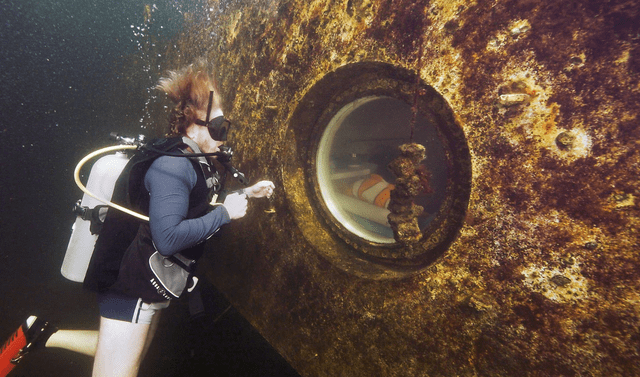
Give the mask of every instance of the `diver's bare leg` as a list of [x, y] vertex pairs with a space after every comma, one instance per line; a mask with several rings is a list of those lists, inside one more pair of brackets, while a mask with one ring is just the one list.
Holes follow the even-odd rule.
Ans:
[[50, 348], [62, 348], [90, 356], [95, 356], [98, 339], [98, 331], [86, 330], [58, 330], [57, 332], [53, 333], [44, 346]]
[[143, 351], [142, 355], [142, 359], [144, 359], [145, 358], [158, 327], [160, 318], [160, 311], [157, 311], [154, 315], [151, 321], [150, 328], [147, 334]]
[[135, 377], [138, 373], [139, 368], [141, 363], [150, 326], [149, 324], [137, 324], [100, 317], [100, 330], [92, 377]]

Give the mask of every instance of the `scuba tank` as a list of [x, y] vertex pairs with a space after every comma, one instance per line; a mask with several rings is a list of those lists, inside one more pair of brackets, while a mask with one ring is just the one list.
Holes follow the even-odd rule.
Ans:
[[[74, 212], [79, 215], [72, 227], [72, 232], [61, 269], [61, 273], [65, 278], [77, 282], [83, 282], [93, 251], [94, 246], [97, 239], [101, 222], [106, 217], [107, 206], [102, 205], [101, 201], [85, 193], [81, 201], [74, 206]], [[113, 194], [115, 183], [129, 160], [128, 156], [123, 152], [103, 156], [95, 162], [90, 172], [86, 187], [90, 192], [94, 193], [99, 197], [110, 201]]]
[[[230, 162], [233, 152], [229, 147], [221, 147], [219, 152], [209, 153], [194, 153], [186, 154], [168, 152], [178, 145], [188, 145], [193, 143], [193, 148], [197, 148], [191, 140], [185, 137], [178, 137], [170, 139], [158, 139], [147, 142], [143, 135], [133, 138], [124, 137], [112, 132], [111, 136], [123, 145], [104, 148], [89, 154], [80, 161], [76, 167], [74, 174], [75, 181], [79, 188], [85, 193], [81, 201], [75, 205], [74, 211], [78, 216], [72, 228], [72, 233], [61, 269], [62, 274], [65, 278], [77, 282], [84, 282], [93, 254], [96, 243], [109, 206], [144, 221], [148, 221], [148, 217], [111, 202], [116, 183], [122, 174], [131, 174], [131, 170], [146, 164], [139, 164], [140, 161], [151, 161], [161, 155], [194, 158], [203, 158], [207, 156], [215, 156], [228, 172], [242, 184], [247, 185], [248, 181], [243, 173], [234, 168]], [[134, 165], [127, 167], [131, 159], [123, 152], [105, 156], [97, 160], [90, 172], [86, 187], [81, 184], [79, 177], [79, 172], [84, 163], [94, 157], [112, 151], [125, 149], [135, 149]], [[136, 192], [135, 187], [128, 188]]]

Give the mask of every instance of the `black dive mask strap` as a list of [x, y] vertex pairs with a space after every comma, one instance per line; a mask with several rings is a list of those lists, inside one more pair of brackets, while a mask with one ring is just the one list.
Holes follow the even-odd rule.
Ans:
[[205, 124], [207, 125], [209, 124], [210, 116], [210, 111], [211, 113], [213, 99], [214, 91], [210, 91], [209, 95], [209, 99], [206, 116]]

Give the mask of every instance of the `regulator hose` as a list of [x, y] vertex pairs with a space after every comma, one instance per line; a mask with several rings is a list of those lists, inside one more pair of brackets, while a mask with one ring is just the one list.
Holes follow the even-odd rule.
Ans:
[[[80, 171], [84, 164], [91, 159], [99, 155], [107, 153], [112, 151], [132, 149], [138, 149], [139, 145], [118, 145], [114, 146], [106, 147], [93, 152], [84, 157], [77, 165], [74, 171], [74, 179], [76, 184], [83, 192], [101, 202], [111, 207], [147, 222], [149, 221], [149, 217], [136, 212], [105, 199], [97, 197], [96, 195], [92, 193], [84, 186], [80, 180]], [[171, 156], [184, 157], [192, 157], [194, 154], [173, 154], [160, 151], [162, 154]], [[224, 205], [221, 203], [212, 203], [210, 205], [215, 206]], [[240, 173], [242, 178], [244, 178], [244, 174]], [[210, 156], [215, 154], [206, 154]]]
[[136, 149], [139, 147], [135, 145], [119, 145], [115, 146], [112, 146], [100, 149], [89, 154], [82, 159], [77, 165], [74, 171], [74, 179], [76, 184], [83, 192], [101, 202], [107, 205], [130, 215], [138, 218], [144, 221], [149, 221], [149, 217], [143, 215], [121, 206], [110, 201], [96, 196], [85, 187], [80, 180], [79, 174], [82, 167], [87, 161], [99, 155], [118, 150], [132, 149]]

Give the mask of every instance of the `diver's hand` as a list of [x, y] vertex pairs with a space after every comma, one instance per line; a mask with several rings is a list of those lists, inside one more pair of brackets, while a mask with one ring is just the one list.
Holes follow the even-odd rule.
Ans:
[[241, 218], [246, 215], [247, 209], [247, 198], [245, 194], [237, 193], [230, 193], [225, 199], [223, 206], [226, 208], [231, 220]]
[[265, 197], [270, 198], [273, 193], [275, 186], [272, 181], [261, 181], [257, 183], [252, 186], [245, 189], [248, 197], [257, 198]]

